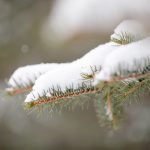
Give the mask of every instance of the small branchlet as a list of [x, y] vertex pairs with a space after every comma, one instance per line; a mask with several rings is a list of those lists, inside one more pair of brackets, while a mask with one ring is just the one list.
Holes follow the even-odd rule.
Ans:
[[100, 67], [94, 66], [95, 67], [90, 66], [91, 70], [91, 74], [85, 73], [81, 73], [81, 77], [82, 77], [84, 81], [91, 80], [91, 81], [94, 80], [95, 74], [101, 71], [101, 65]]
[[122, 32], [119, 34], [115, 33], [115, 34], [118, 38], [111, 37], [111, 42], [113, 42], [119, 45], [125, 45], [133, 42], [137, 40], [136, 36], [133, 36], [133, 35], [126, 32]]
[[[30, 106], [30, 108], [34, 106], [41, 105], [45, 104], [58, 102], [60, 100], [78, 96], [87, 94], [91, 93], [95, 93], [99, 90], [98, 89], [90, 84], [91, 85], [87, 85], [83, 83], [80, 87], [80, 84], [77, 89], [74, 89], [73, 86], [69, 87], [70, 88], [66, 87], [66, 89], [64, 93], [58, 85], [58, 88], [57, 89], [53, 88], [49, 89], [48, 92], [50, 94], [46, 94], [48, 93], [46, 91], [44, 96], [40, 97], [40, 95], [38, 100], [27, 103], [24, 105]], [[46, 95], [50, 95], [50, 97], [46, 96]]]
[[18, 77], [17, 79], [12, 77], [12, 80], [15, 84], [15, 86], [11, 86], [10, 84], [10, 87], [5, 90], [7, 94], [11, 95], [11, 96], [15, 95], [20, 94], [31, 91], [32, 90], [32, 86], [33, 86], [36, 80], [42, 73], [40, 71], [37, 75], [33, 75], [31, 79], [30, 76], [26, 76], [26, 81], [23, 81], [20, 76], [20, 78]]
[[6, 93], [12, 96], [23, 93], [27, 92], [32, 90], [32, 87], [28, 87], [26, 88], [17, 88], [19, 89], [15, 88], [6, 88]]
[[111, 79], [107, 81], [100, 82], [97, 86], [99, 91], [101, 91], [101, 95], [102, 95], [101, 99], [98, 99], [96, 105], [100, 108], [97, 108], [98, 117], [100, 118], [99, 120], [104, 123], [105, 122], [114, 128], [118, 128], [123, 120], [124, 112], [123, 107], [125, 102], [129, 102], [130, 103], [134, 101], [135, 98], [135, 100], [140, 98], [142, 94], [145, 94], [145, 92], [149, 92], [150, 86], [150, 60], [145, 58], [144, 63], [139, 64], [136, 60], [135, 62], [135, 66], [139, 69], [132, 71], [127, 70], [123, 70], [119, 65], [117, 74], [113, 74]]

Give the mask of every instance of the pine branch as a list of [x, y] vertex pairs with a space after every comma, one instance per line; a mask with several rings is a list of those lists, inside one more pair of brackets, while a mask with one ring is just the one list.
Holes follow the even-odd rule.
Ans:
[[47, 64], [49, 63], [44, 64], [42, 63], [40, 64], [30, 65], [22, 67], [20, 67], [16, 70], [14, 72], [11, 76], [7, 83], [8, 84], [10, 88], [6, 89], [6, 92], [11, 95], [14, 95], [23, 93], [30, 90], [35, 83], [35, 82], [40, 76], [49, 71], [54, 69], [59, 66], [60, 66], [60, 64], [52, 63]]
[[[145, 92], [145, 90], [149, 88], [149, 84], [150, 82], [149, 78], [150, 76], [149, 72], [146, 74], [137, 74], [129, 75], [126, 77], [116, 77], [112, 79], [109, 81], [101, 83], [104, 86], [90, 87], [86, 87], [84, 84], [84, 87], [80, 88], [80, 90], [73, 90], [67, 89], [69, 90], [65, 93], [61, 93], [59, 90], [59, 94], [55, 88], [55, 95], [53, 92], [53, 96], [48, 98], [46, 97], [40, 98], [39, 100], [28, 103], [24, 105], [29, 108], [34, 108], [35, 105], [38, 109], [41, 105], [42, 108], [44, 106], [48, 108], [50, 112], [60, 111], [61, 110], [65, 108], [67, 108], [71, 109], [71, 107], [79, 105], [82, 103], [85, 103], [84, 99], [86, 100], [87, 98], [83, 98], [84, 95], [88, 97], [89, 97], [93, 94], [95, 95], [98, 93], [100, 93], [96, 100], [97, 102], [95, 103], [96, 107], [97, 116], [98, 116], [100, 124], [103, 125], [107, 126], [112, 129], [117, 129], [123, 121], [124, 111], [124, 101], [128, 102], [127, 98], [132, 97], [138, 93], [140, 89], [141, 94]], [[136, 78], [138, 80], [133, 80], [129, 81], [126, 79], [131, 79], [131, 78], [135, 79]], [[103, 95], [101, 99], [100, 100], [101, 95]]]
[[113, 100], [111, 103], [112, 107], [111, 105], [112, 110], [111, 111], [113, 118], [109, 119], [111, 118], [108, 116], [107, 110], [108, 112], [107, 107], [109, 106], [107, 106], [108, 104], [105, 98], [104, 99], [104, 94], [102, 97], [102, 93], [94, 102], [95, 109], [97, 116], [100, 126], [113, 130], [111, 129], [118, 129], [123, 121], [124, 116], [123, 105], [119, 105], [115, 106]]
[[[104, 102], [102, 103], [99, 102], [97, 105], [102, 110], [98, 110], [96, 111], [100, 114], [97, 116], [101, 116], [102, 120], [108, 125], [109, 123], [109, 127], [118, 128], [118, 127], [123, 120], [124, 113], [123, 108], [124, 101], [125, 102], [127, 102], [132, 99], [133, 102], [134, 97], [136, 97], [140, 98], [142, 94], [145, 94], [145, 92], [149, 91], [150, 87], [149, 88], [150, 82], [150, 63], [149, 59], [145, 59], [145, 63], [144, 67], [142, 67], [138, 63], [135, 64], [140, 66], [136, 68], [140, 68], [136, 71], [121, 70], [123, 69], [119, 67], [118, 68], [118, 73], [113, 75], [111, 79], [106, 81], [100, 81], [100, 82], [97, 86], [103, 97]], [[101, 107], [98, 105], [100, 104], [102, 105]], [[103, 110], [103, 113], [100, 111]], [[110, 120], [110, 124], [109, 122], [108, 120]], [[116, 75], [119, 74], [120, 76]], [[104, 109], [105, 107], [106, 109], [106, 110]], [[103, 118], [102, 116], [103, 114]]]
[[97, 92], [95, 93], [88, 93], [82, 94], [78, 96], [72, 97], [68, 97], [63, 99], [59, 99], [59, 100], [46, 103], [42, 103], [38, 105], [35, 105], [35, 107], [33, 107], [28, 103], [25, 104], [25, 108], [29, 113], [33, 111], [31, 110], [38, 110], [38, 112], [48, 111], [51, 114], [49, 115], [53, 115], [53, 113], [61, 113], [61, 112], [66, 110], [71, 111], [72, 111], [76, 108], [80, 107], [82, 109], [88, 108], [89, 104], [93, 103], [93, 101], [97, 99], [99, 97], [99, 93]]
[[[45, 92], [45, 96], [41, 97], [39, 95], [39, 99], [26, 104], [30, 109], [31, 107], [43, 104], [52, 103], [56, 102], [60, 100], [72, 97], [76, 97], [82, 95], [90, 93], [103, 92], [103, 91], [109, 94], [106, 92], [108, 87], [113, 87], [113, 93], [114, 91], [116, 92], [118, 87], [116, 85], [121, 82], [122, 83], [126, 81], [124, 80], [130, 79], [131, 81], [131, 78], [134, 79], [140, 80], [144, 78], [148, 78], [149, 80], [150, 74], [149, 72], [148, 72], [144, 74], [143, 75], [143, 71], [141, 74], [137, 74], [133, 73], [134, 74], [129, 74], [129, 72], [127, 73], [130, 75], [126, 76], [116, 76], [111, 79], [112, 80], [102, 82], [96, 87], [92, 86], [92, 84], [91, 83], [88, 87], [86, 84], [82, 84], [84, 85], [78, 87], [78, 89], [74, 89], [72, 84], [72, 87], [66, 88], [66, 92], [62, 92], [60, 87], [56, 88], [58, 89], [52, 88], [54, 89], [49, 89], [49, 92], [51, 96], [49, 97], [46, 96], [47, 94], [46, 90]], [[125, 90], [124, 88], [124, 92], [127, 96], [130, 93], [131, 96], [134, 91], [138, 90], [138, 88], [133, 87], [133, 89], [126, 89], [130, 91], [125, 92]], [[111, 107], [110, 108], [111, 102], [109, 101], [108, 105], [107, 103], [109, 112], [112, 112]], [[135, 81], [135, 83], [139, 83], [142, 84], [139, 82]], [[107, 99], [110, 99], [110, 97], [107, 97]], [[93, 75], [94, 77], [94, 73], [93, 71]], [[126, 84], [125, 87], [127, 87]], [[144, 84], [143, 81], [142, 83]], [[121, 70], [120, 72], [122, 72]], [[134, 84], [133, 86], [135, 86]], [[110, 95], [106, 95], [108, 96]], [[140, 86], [139, 87], [140, 89]], [[112, 94], [112, 91], [111, 92]]]
[[107, 105], [106, 110], [107, 108], [106, 114], [106, 116], [107, 114], [110, 121], [113, 120], [113, 115], [112, 104], [112, 100], [111, 93], [108, 93], [107, 96], [107, 102], [105, 103], [107, 103], [106, 107]]
[[95, 93], [99, 90], [96, 87], [92, 86], [88, 86], [84, 84], [82, 86], [77, 89], [73, 89], [72, 87], [72, 89], [66, 88], [66, 90], [65, 90], [66, 92], [62, 92], [60, 88], [59, 89], [59, 90], [54, 89], [50, 90], [49, 88], [49, 93], [53, 96], [47, 97], [46, 95], [47, 95], [45, 91], [45, 95], [46, 96], [40, 97], [39, 95], [39, 99], [35, 101], [29, 102], [25, 104], [27, 107], [31, 108], [31, 107], [43, 104], [58, 102], [59, 100], [75, 97], [82, 95], [88, 94], [91, 93]]
[[28, 87], [24, 88], [17, 88], [19, 89], [15, 88], [8, 88], [6, 89], [6, 93], [12, 96], [23, 93], [27, 92], [32, 90], [32, 87]]
[[[33, 84], [34, 86], [34, 81], [31, 80], [30, 77], [25, 77], [27, 78], [27, 82], [25, 83], [20, 83], [22, 82], [19, 83], [16, 79], [12, 78], [12, 80], [15, 84], [15, 87], [6, 88], [6, 90], [5, 90], [7, 94], [8, 94], [12, 96], [19, 94], [21, 94], [25, 92], [31, 91], [32, 89]], [[34, 76], [34, 80], [36, 80], [36, 76]], [[21, 79], [20, 80], [21, 82]]]

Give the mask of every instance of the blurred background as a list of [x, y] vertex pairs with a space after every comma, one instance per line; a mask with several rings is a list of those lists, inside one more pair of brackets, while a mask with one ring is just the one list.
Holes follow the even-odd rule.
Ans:
[[142, 102], [141, 102], [129, 107], [126, 111], [127, 118], [123, 127], [114, 133], [106, 131], [107, 129], [100, 127], [92, 102], [87, 109], [76, 108], [74, 111], [65, 111], [61, 115], [55, 114], [52, 116], [48, 113], [43, 113], [39, 116], [33, 112], [29, 114], [23, 109], [22, 104], [25, 96], [9, 97], [4, 92], [6, 85], [4, 81], [8, 79], [15, 69], [21, 66], [40, 63], [43, 62], [64, 62], [71, 61], [82, 56], [93, 48], [100, 44], [108, 41], [115, 27], [122, 21], [126, 19], [137, 19], [145, 23], [145, 28], [149, 27], [150, 19], [150, 1], [148, 0], [95, 0], [12, 0], [0, 0], [0, 149], [74, 149], [137, 149], [150, 149], [150, 108], [149, 95], [144, 95]]

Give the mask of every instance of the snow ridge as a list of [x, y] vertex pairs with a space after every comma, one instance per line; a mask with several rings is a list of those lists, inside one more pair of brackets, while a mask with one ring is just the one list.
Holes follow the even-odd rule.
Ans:
[[[120, 71], [119, 68], [121, 68], [123, 72], [124, 71], [131, 71], [129, 72], [139, 71], [137, 70], [142, 71], [145, 67], [145, 59], [150, 60], [150, 37], [149, 37], [140, 41], [132, 43], [123, 47], [118, 48], [118, 49], [109, 55], [107, 57], [104, 64], [103, 68], [100, 73], [97, 74], [95, 78], [97, 81], [106, 80], [110, 80], [113, 75], [115, 74], [120, 75]], [[139, 64], [134, 64], [137, 62]], [[96, 81], [95, 82], [96, 84]]]

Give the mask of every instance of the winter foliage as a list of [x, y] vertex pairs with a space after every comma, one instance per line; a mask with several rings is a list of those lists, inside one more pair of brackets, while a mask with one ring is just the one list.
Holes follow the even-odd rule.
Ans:
[[46, 72], [50, 70], [52, 70], [58, 66], [58, 64], [54, 63], [49, 64], [47, 63], [48, 64], [43, 64], [31, 65], [23, 67], [18, 68], [12, 75], [9, 80], [8, 83], [8, 85], [12, 88], [8, 88], [7, 91], [11, 94], [16, 93], [14, 92], [18, 89], [29, 88], [33, 86], [37, 78]]
[[[57, 87], [59, 87], [63, 93], [64, 92], [66, 91], [66, 88], [70, 88], [70, 87], [74, 89], [78, 89], [78, 87], [81, 87], [83, 83], [90, 86], [90, 84], [91, 82], [86, 81], [85, 83], [83, 79], [82, 78], [81, 73], [91, 74], [91, 67], [96, 68], [97, 68], [98, 71], [101, 65], [102, 65], [104, 60], [107, 55], [117, 48], [118, 47], [113, 46], [112, 43], [106, 43], [108, 44], [101, 45], [95, 49], [91, 51], [80, 59], [68, 64], [65, 64], [59, 68], [56, 69], [48, 72], [36, 80], [34, 87], [33, 85], [33, 90], [27, 97], [25, 101], [25, 102], [29, 102], [33, 100], [36, 100], [40, 97], [44, 96], [46, 92], [46, 96], [51, 96], [51, 94], [49, 92], [52, 88], [57, 89]], [[99, 54], [101, 54], [100, 56], [99, 58]]]
[[[131, 96], [138, 95], [143, 91], [148, 90], [150, 81], [149, 79], [150, 73], [150, 39], [147, 32], [144, 27], [141, 23], [135, 20], [126, 20], [121, 23], [114, 31], [114, 32], [111, 36], [110, 41], [93, 49], [88, 53], [82, 57], [74, 61], [69, 63], [59, 64], [52, 63], [48, 64], [44, 64], [34, 65], [22, 67], [16, 70], [10, 78], [8, 83], [11, 87], [7, 91], [12, 94], [21, 93], [30, 89], [31, 91], [27, 96], [25, 100], [25, 104], [31, 108], [37, 105], [49, 104], [51, 107], [57, 103], [62, 102], [66, 105], [69, 100], [65, 100], [68, 98], [70, 99], [75, 97], [79, 97], [85, 95], [89, 95], [93, 93], [96, 95], [98, 94], [100, 99], [95, 102], [96, 109], [100, 116], [103, 114], [106, 118], [105, 120], [111, 122], [114, 127], [115, 125], [114, 120], [120, 120], [123, 111], [122, 102], [126, 99]], [[81, 103], [82, 99], [79, 100], [78, 103]]]
[[109, 55], [107, 57], [104, 64], [103, 68], [99, 74], [97, 76], [96, 74], [96, 79], [103, 80], [110, 80], [114, 75], [121, 76], [126, 75], [126, 72], [132, 73], [137, 72], [141, 73], [142, 72], [148, 67], [150, 58], [150, 38], [146, 38], [146, 39], [132, 43], [123, 47], [118, 48], [118, 49]]

